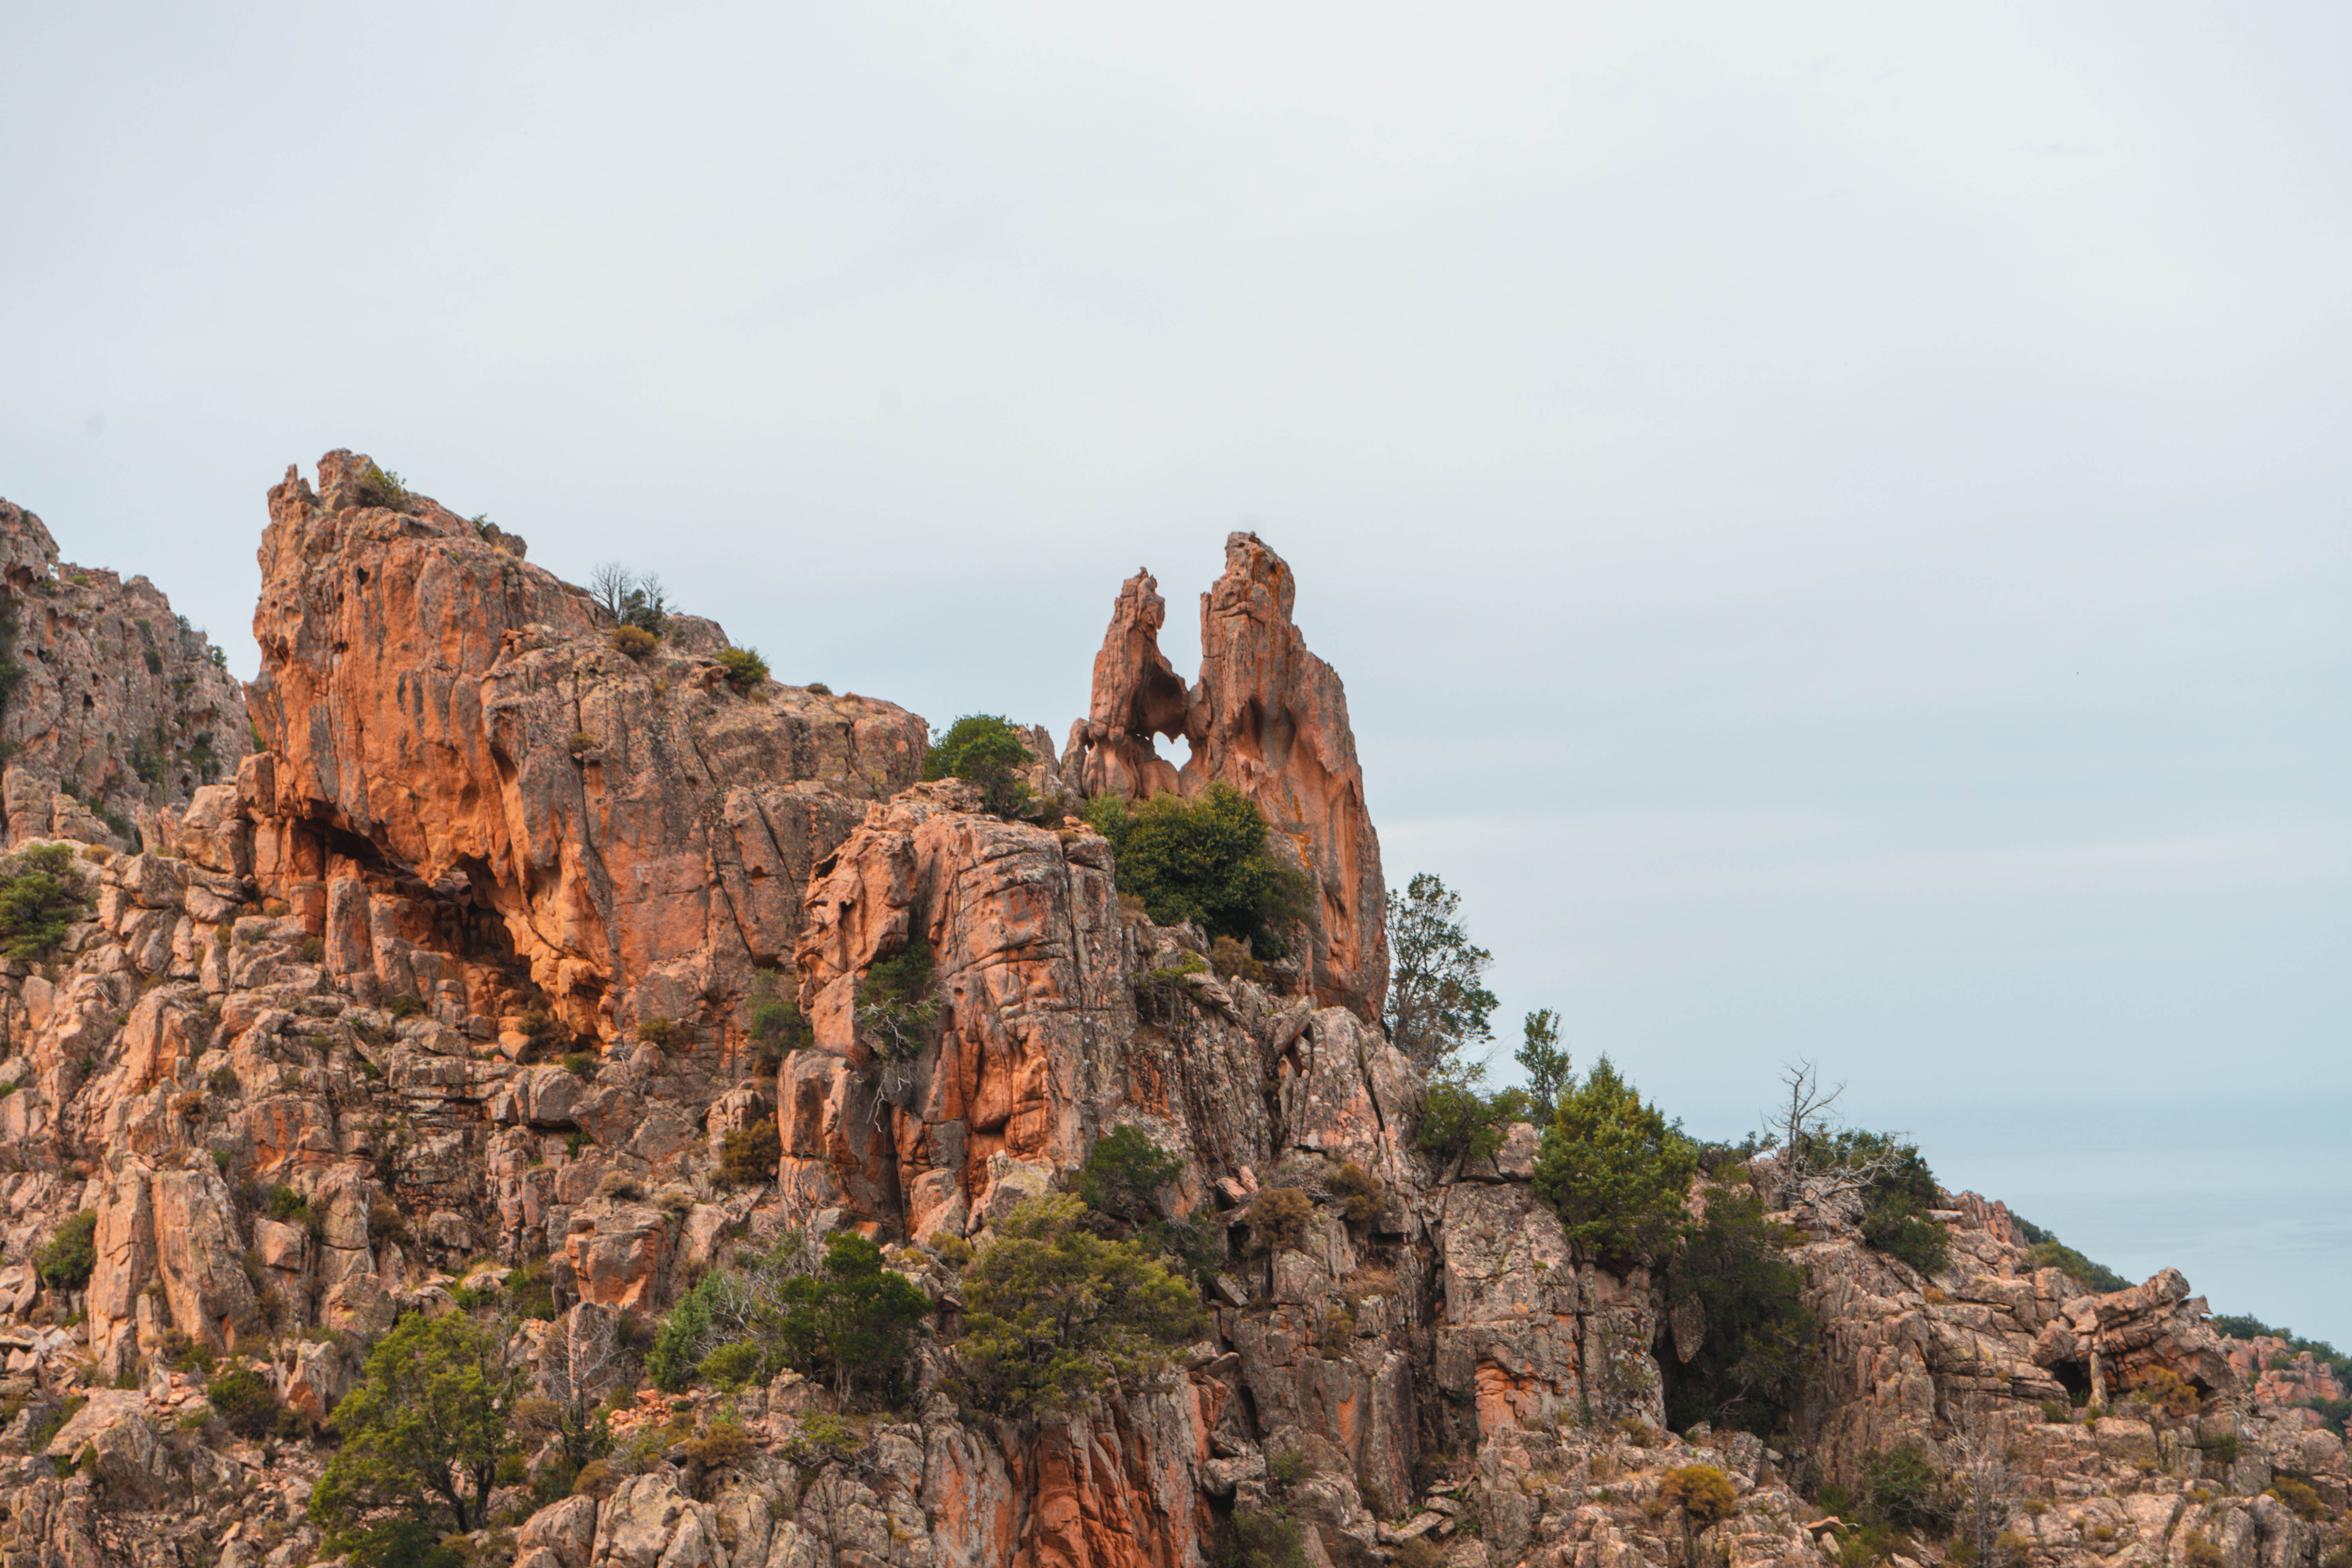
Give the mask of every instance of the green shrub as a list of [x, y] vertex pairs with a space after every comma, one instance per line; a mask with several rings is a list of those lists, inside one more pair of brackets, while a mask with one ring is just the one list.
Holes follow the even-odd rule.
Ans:
[[1926, 1217], [1926, 1211], [1936, 1205], [1938, 1194], [1934, 1175], [1916, 1147], [1887, 1134], [1850, 1131], [1828, 1136], [1840, 1163], [1873, 1162], [1883, 1165], [1863, 1189], [1864, 1211], [1860, 1226], [1866, 1244], [1901, 1260], [1924, 1275], [1940, 1274], [1948, 1265], [1948, 1236], [1942, 1226]]
[[734, 1392], [761, 1380], [766, 1370], [764, 1354], [761, 1346], [748, 1340], [720, 1346], [705, 1357], [698, 1367], [698, 1375], [712, 1386], [725, 1392]]
[[1524, 1091], [1512, 1086], [1490, 1094], [1482, 1091], [1486, 1065], [1448, 1055], [1440, 1058], [1429, 1070], [1416, 1140], [1424, 1151], [1441, 1160], [1491, 1158], [1500, 1148], [1511, 1122], [1526, 1119], [1528, 1103]]
[[1012, 816], [1031, 808], [1032, 794], [1018, 775], [1032, 761], [1015, 728], [1002, 715], [971, 714], [958, 718], [949, 729], [936, 737], [926, 755], [923, 777], [928, 780], [957, 777], [978, 787], [985, 808], [1000, 816]]
[[1302, 1249], [1313, 1214], [1313, 1204], [1302, 1190], [1293, 1187], [1267, 1187], [1260, 1189], [1254, 1196], [1244, 1216], [1251, 1231], [1251, 1251], [1261, 1254]]
[[641, 1020], [635, 1029], [638, 1039], [657, 1048], [666, 1050], [681, 1042], [687, 1037], [684, 1026], [667, 1017], [656, 1016]]
[[776, 1120], [771, 1116], [746, 1129], [727, 1133], [722, 1140], [721, 1180], [734, 1186], [758, 1185], [775, 1180], [782, 1153]]
[[2289, 1475], [2277, 1475], [2267, 1490], [2268, 1494], [2285, 1505], [2300, 1519], [2307, 1522], [2316, 1522], [2326, 1517], [2326, 1506], [2320, 1494], [2308, 1481]]
[[386, 1005], [386, 1010], [394, 1020], [403, 1020], [418, 1016], [425, 1011], [425, 1005], [422, 1000], [413, 995], [399, 995], [392, 998]]
[[1865, 1462], [1862, 1500], [1866, 1518], [1901, 1529], [1939, 1532], [1949, 1526], [1954, 1511], [1948, 1486], [1915, 1443], [1906, 1442], [1891, 1450], [1873, 1457]]
[[89, 912], [89, 905], [72, 847], [62, 844], [42, 844], [0, 859], [0, 956], [19, 962], [43, 958], [63, 942], [71, 925]]
[[1683, 1198], [1696, 1166], [1695, 1147], [1686, 1136], [1622, 1079], [1604, 1055], [1581, 1084], [1564, 1095], [1552, 1127], [1545, 1133], [1535, 1178], [1536, 1190], [1558, 1213], [1569, 1239], [1605, 1264], [1620, 1268], [1664, 1257], [1684, 1229]]
[[1262, 984], [1269, 977], [1266, 966], [1252, 954], [1247, 945], [1229, 936], [1218, 935], [1212, 941], [1211, 965], [1219, 977], [1229, 980], [1240, 979]]
[[566, 749], [569, 755], [576, 760], [600, 748], [601, 742], [597, 737], [584, 731], [573, 731], [567, 741]]
[[312, 1218], [311, 1207], [299, 1193], [289, 1186], [277, 1184], [268, 1190], [264, 1204], [265, 1211], [271, 1219], [283, 1223], [308, 1226]]
[[1384, 1207], [1386, 1195], [1384, 1181], [1354, 1162], [1347, 1162], [1328, 1179], [1328, 1184], [1332, 1193], [1343, 1200], [1345, 1218], [1353, 1223], [1367, 1223], [1379, 1215]]
[[1040, 1419], [1077, 1413], [1112, 1387], [1129, 1393], [1165, 1379], [1176, 1350], [1205, 1330], [1206, 1319], [1192, 1289], [1136, 1243], [1105, 1240], [1077, 1223], [1085, 1209], [1074, 1194], [1045, 1194], [1025, 1200], [996, 1227], [996, 1238], [981, 1250], [962, 1279], [967, 1316], [958, 1352], [968, 1393], [982, 1409], [1021, 1419]]
[[284, 1408], [268, 1376], [241, 1363], [211, 1378], [205, 1392], [206, 1400], [216, 1415], [236, 1433], [257, 1440], [276, 1432]]
[[1702, 1529], [1729, 1518], [1737, 1507], [1737, 1493], [1728, 1477], [1722, 1470], [1707, 1465], [1696, 1464], [1670, 1469], [1662, 1479], [1656, 1495], [1670, 1507], [1680, 1508], [1691, 1523]]
[[730, 646], [713, 656], [725, 670], [727, 682], [736, 692], [748, 694], [756, 690], [770, 679], [769, 667], [755, 648], [743, 648]]
[[48, 1243], [35, 1256], [35, 1267], [44, 1284], [50, 1289], [79, 1289], [86, 1285], [96, 1265], [94, 1239], [97, 1217], [94, 1210], [82, 1210], [62, 1222]]
[[1293, 1447], [1269, 1452], [1265, 1457], [1265, 1477], [1267, 1484], [1279, 1491], [1287, 1492], [1307, 1479], [1312, 1470], [1306, 1455]]
[[1118, 1127], [1097, 1140], [1075, 1178], [1076, 1191], [1088, 1208], [1134, 1224], [1154, 1212], [1156, 1192], [1181, 1175], [1184, 1166], [1182, 1160], [1158, 1148], [1140, 1129], [1130, 1124]]
[[1160, 794], [1133, 806], [1115, 796], [1097, 796], [1087, 808], [1087, 820], [1110, 841], [1117, 858], [1116, 879], [1118, 890], [1139, 896], [1153, 921], [1165, 926], [1196, 921], [1212, 938], [1221, 935], [1248, 943], [1255, 952], [1275, 960], [1287, 955], [1289, 933], [1305, 918], [1314, 893], [1308, 879], [1277, 861], [1266, 849], [1268, 825], [1256, 805], [1222, 781], [1192, 799]]
[[[2029, 1268], [2058, 1268], [2094, 1293], [2106, 1293], [2128, 1288], [2130, 1282], [2111, 1269], [2091, 1260], [2048, 1232], [2020, 1216], [2011, 1215], [2012, 1225], [2027, 1245], [2025, 1266]], [[2270, 1331], [2256, 1320], [2217, 1315], [2210, 1321], [2217, 1332], [2249, 1339]], [[2252, 1331], [2240, 1331], [2240, 1325], [2251, 1325]], [[2347, 1362], [2346, 1371], [2352, 1373], [2352, 1362]]]
[[556, 1317], [551, 1267], [547, 1258], [533, 1258], [513, 1269], [507, 1278], [505, 1288], [507, 1296], [517, 1312], [525, 1320], [551, 1321]]
[[654, 653], [659, 646], [659, 637], [655, 632], [635, 625], [624, 624], [612, 628], [608, 635], [611, 647], [633, 659], [641, 660]]
[[2202, 1530], [2192, 1530], [2186, 1536], [2183, 1548], [2183, 1561], [2187, 1568], [2224, 1568], [2228, 1561], [2227, 1554]]
[[781, 980], [774, 971], [761, 970], [755, 974], [749, 999], [751, 1010], [748, 1034], [755, 1048], [755, 1068], [765, 1075], [775, 1072], [788, 1056], [811, 1045], [814, 1033], [793, 1000], [781, 992]]
[[411, 493], [398, 473], [380, 467], [372, 460], [363, 478], [363, 487], [377, 506], [394, 509], [404, 507], [410, 500]]
[[929, 1030], [944, 1007], [934, 987], [932, 953], [927, 942], [918, 933], [897, 955], [872, 963], [856, 990], [855, 1018], [860, 1036], [877, 1058], [887, 1062], [904, 1061], [919, 1054], [929, 1043]]
[[1213, 1559], [1214, 1568], [1306, 1568], [1310, 1560], [1307, 1555], [1299, 1525], [1288, 1516], [1243, 1508], [1235, 1510], [1220, 1533]]
[[810, 1375], [829, 1375], [843, 1400], [864, 1389], [887, 1387], [901, 1374], [915, 1334], [929, 1318], [929, 1303], [914, 1285], [884, 1268], [880, 1247], [864, 1237], [846, 1231], [831, 1237], [821, 1263], [812, 1268], [806, 1252], [789, 1242], [771, 1253], [739, 1256], [738, 1267], [711, 1270], [683, 1297], [655, 1335], [646, 1367], [657, 1388], [680, 1393], [718, 1352], [740, 1343], [752, 1347], [752, 1354], [736, 1352], [716, 1363], [729, 1378], [762, 1382], [785, 1366]]
[[560, 1064], [567, 1070], [582, 1079], [593, 1079], [598, 1069], [598, 1058], [593, 1052], [582, 1051], [563, 1054]]
[[1796, 1393], [1814, 1339], [1815, 1319], [1803, 1303], [1804, 1271], [1785, 1256], [1793, 1234], [1765, 1220], [1759, 1198], [1718, 1187], [1708, 1192], [1705, 1216], [1675, 1256], [1668, 1272], [1668, 1297], [1675, 1306], [1693, 1305], [1702, 1312], [1706, 1330], [1696, 1352], [1688, 1363], [1661, 1358], [1667, 1376], [1668, 1424], [1682, 1429], [1702, 1421], [1769, 1436]]

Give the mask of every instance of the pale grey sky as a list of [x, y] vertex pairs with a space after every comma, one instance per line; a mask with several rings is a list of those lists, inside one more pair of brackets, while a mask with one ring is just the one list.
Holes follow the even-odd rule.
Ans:
[[1531, 6], [16, 6], [0, 22], [0, 492], [44, 514], [71, 557], [151, 574], [247, 671], [262, 493], [289, 462], [354, 446], [465, 513], [487, 510], [559, 572], [625, 559], [765, 651], [781, 674], [893, 697], [940, 722], [977, 709], [1066, 726], [1120, 576], [1149, 563], [1171, 597], [1180, 666], [1227, 528], [1253, 525], [1297, 568], [1307, 637], [1346, 676], [1392, 880], [1430, 868], [1461, 888], [1509, 1016], [1555, 1005], [1580, 1060], [1605, 1049], [1699, 1132], [1738, 1131], [1791, 1055], [1817, 1057], [1864, 1120], [1917, 1131], [1944, 1178], [1998, 1195], [2127, 1274], [2174, 1262], [2217, 1301], [2352, 1345], [2352, 1094], [2342, 1075], [2352, 1006], [2352, 110], [2339, 87], [2352, 14], [2326, 5], [1672, 5]]

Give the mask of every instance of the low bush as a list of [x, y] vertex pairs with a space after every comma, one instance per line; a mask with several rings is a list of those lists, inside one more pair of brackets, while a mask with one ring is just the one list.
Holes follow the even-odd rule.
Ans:
[[1862, 1501], [1865, 1515], [1873, 1521], [1898, 1528], [1941, 1533], [1950, 1524], [1954, 1510], [1946, 1479], [1937, 1471], [1917, 1445], [1907, 1442], [1865, 1461]]
[[1212, 942], [1211, 962], [1215, 973], [1223, 979], [1241, 979], [1262, 984], [1268, 978], [1267, 966], [1253, 955], [1247, 944], [1229, 936], [1218, 935]]
[[945, 1005], [934, 988], [932, 954], [928, 942], [918, 934], [897, 955], [872, 963], [856, 988], [855, 1019], [861, 1037], [877, 1058], [887, 1062], [904, 1061], [917, 1056], [929, 1044], [929, 1029]]
[[1182, 1174], [1184, 1162], [1155, 1146], [1142, 1130], [1130, 1124], [1119, 1126], [1096, 1141], [1074, 1181], [1078, 1194], [1090, 1209], [1129, 1223], [1139, 1223], [1156, 1211], [1156, 1192]]
[[421, 999], [413, 995], [398, 995], [390, 999], [386, 1005], [386, 1010], [394, 1020], [403, 1020], [421, 1015], [425, 1010], [425, 1005]]
[[2132, 1384], [2131, 1397], [2168, 1416], [2180, 1418], [2196, 1414], [2202, 1401], [2195, 1386], [2167, 1366], [2151, 1366], [2141, 1372]]
[[583, 1080], [593, 1079], [598, 1069], [598, 1058], [593, 1052], [581, 1051], [563, 1054], [560, 1064], [568, 1071]]
[[642, 1041], [661, 1049], [667, 1050], [682, 1041], [687, 1037], [684, 1026], [666, 1017], [656, 1016], [641, 1020], [636, 1028], [637, 1037]]
[[727, 683], [738, 693], [751, 694], [770, 679], [770, 668], [756, 649], [730, 647], [719, 651], [714, 657], [725, 671]]
[[2223, 1550], [2202, 1530], [2191, 1530], [2183, 1542], [2182, 1560], [2187, 1568], [2225, 1568], [2229, 1559]]
[[1031, 757], [1015, 727], [1001, 715], [971, 714], [961, 717], [935, 739], [925, 757], [924, 779], [961, 778], [979, 789], [985, 808], [1000, 816], [1012, 816], [1028, 810], [1034, 803], [1030, 791], [1018, 774], [1031, 763]]
[[1423, 1151], [1441, 1160], [1490, 1158], [1501, 1149], [1510, 1123], [1526, 1119], [1528, 1108], [1526, 1092], [1513, 1086], [1490, 1094], [1483, 1090], [1486, 1065], [1448, 1055], [1436, 1059], [1427, 1075], [1417, 1139]]
[[794, 1238], [769, 1253], [740, 1255], [735, 1267], [711, 1270], [680, 1300], [656, 1333], [646, 1367], [657, 1388], [682, 1392], [704, 1368], [738, 1384], [764, 1381], [786, 1366], [810, 1376], [830, 1376], [839, 1399], [893, 1384], [905, 1372], [914, 1336], [929, 1320], [930, 1303], [912, 1283], [887, 1268], [878, 1245], [846, 1231], [831, 1237], [820, 1263]]
[[61, 844], [42, 844], [0, 859], [0, 955], [17, 962], [44, 958], [62, 942], [73, 922], [85, 917], [90, 907], [71, 847]]
[[35, 1268], [43, 1283], [50, 1289], [79, 1289], [86, 1286], [95, 1267], [95, 1232], [98, 1217], [93, 1210], [82, 1210], [62, 1222], [48, 1242], [35, 1255]]
[[1384, 1207], [1386, 1195], [1384, 1181], [1354, 1162], [1347, 1162], [1328, 1179], [1328, 1185], [1333, 1194], [1343, 1200], [1345, 1218], [1353, 1223], [1367, 1223], [1379, 1215]]
[[2278, 1475], [2267, 1489], [2268, 1494], [2283, 1503], [2300, 1519], [2306, 1522], [2317, 1522], [2327, 1516], [2327, 1509], [2322, 1495], [2306, 1480], [2293, 1476]]
[[575, 731], [569, 737], [566, 747], [569, 755], [576, 760], [600, 748], [601, 742], [597, 737], [584, 731]]
[[732, 1186], [761, 1185], [775, 1179], [782, 1151], [776, 1120], [771, 1116], [744, 1130], [727, 1133], [722, 1140], [721, 1180]]
[[1304, 1191], [1294, 1187], [1265, 1187], [1255, 1194], [1244, 1215], [1250, 1229], [1250, 1246], [1252, 1253], [1264, 1254], [1303, 1248], [1313, 1213], [1313, 1205]]
[[660, 639], [655, 632], [637, 626], [625, 624], [612, 627], [608, 635], [611, 646], [619, 652], [634, 659], [642, 660], [655, 652], [658, 647]]
[[774, 1074], [787, 1057], [811, 1045], [814, 1033], [793, 1000], [781, 991], [782, 981], [775, 972], [763, 969], [755, 975], [750, 997], [749, 1037], [755, 1049], [754, 1069], [763, 1074]]
[[212, 1376], [205, 1394], [214, 1412], [231, 1430], [246, 1437], [258, 1439], [277, 1431], [284, 1407], [277, 1394], [270, 1377], [243, 1363]]
[[1298, 1523], [1286, 1515], [1243, 1508], [1237, 1509], [1221, 1531], [1212, 1560], [1215, 1568], [1306, 1568], [1309, 1562]]
[[1722, 1470], [1707, 1465], [1696, 1464], [1670, 1469], [1662, 1479], [1656, 1495], [1671, 1507], [1680, 1508], [1694, 1526], [1703, 1529], [1729, 1518], [1737, 1507], [1737, 1493], [1728, 1477]]
[[1287, 955], [1291, 934], [1310, 910], [1315, 890], [1307, 878], [1276, 859], [1267, 848], [1268, 825], [1257, 806], [1229, 785], [1218, 782], [1196, 797], [1160, 795], [1134, 805], [1117, 796], [1097, 796], [1087, 806], [1087, 820], [1110, 841], [1116, 857], [1116, 886], [1140, 898], [1153, 921], [1165, 926], [1195, 921], [1210, 937], [1227, 936], [1270, 959]]

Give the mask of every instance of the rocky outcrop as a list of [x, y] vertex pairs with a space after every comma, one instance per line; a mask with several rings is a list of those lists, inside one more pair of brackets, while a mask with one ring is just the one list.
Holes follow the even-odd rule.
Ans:
[[[1190, 692], [1157, 656], [1158, 600], [1147, 575], [1129, 584], [1097, 674], [1103, 729], [1073, 759], [1100, 787], [1171, 788], [1148, 746], [1172, 721], [1198, 738], [1180, 790], [1222, 776], [1252, 792], [1325, 881], [1320, 965], [1268, 984], [1212, 968], [1199, 935], [1122, 907], [1106, 839], [986, 814], [963, 783], [911, 783], [921, 722], [884, 704], [724, 681], [717, 627], [680, 619], [642, 661], [620, 652], [586, 597], [524, 563], [520, 541], [382, 485], [365, 460], [341, 453], [273, 495], [257, 721], [274, 748], [147, 811], [140, 849], [88, 841], [68, 862], [89, 906], [41, 963], [0, 960], [0, 1563], [299, 1568], [322, 1552], [303, 1507], [329, 1450], [303, 1436], [332, 1418], [374, 1342], [406, 1314], [474, 1311], [545, 1398], [609, 1410], [606, 1457], [548, 1507], [571, 1473], [542, 1449], [459, 1555], [523, 1568], [1202, 1568], [1249, 1515], [1288, 1520], [1315, 1568], [1440, 1561], [1454, 1568], [1827, 1568], [1871, 1550], [1805, 1498], [1909, 1444], [1948, 1477], [1992, 1454], [2003, 1568], [2316, 1568], [2352, 1500], [2341, 1444], [2312, 1411], [2246, 1405], [2247, 1379], [2177, 1273], [2104, 1296], [2030, 1267], [2001, 1206], [1961, 1194], [1936, 1210], [1953, 1263], [1931, 1279], [1865, 1245], [1850, 1213], [1783, 1210], [1818, 1335], [1803, 1400], [1776, 1436], [1662, 1427], [1686, 1358], [1720, 1330], [1645, 1270], [1614, 1274], [1578, 1252], [1534, 1187], [1536, 1130], [1514, 1125], [1490, 1158], [1434, 1163], [1417, 1146], [1422, 1081], [1366, 1015], [1379, 990], [1337, 926], [1376, 931], [1380, 874], [1337, 682], [1297, 641], [1286, 568], [1244, 535], [1204, 610], [1211, 657]], [[1207, 1325], [1162, 1378], [1066, 1422], [1002, 1422], [958, 1399], [962, 1262], [1025, 1197], [1065, 1189], [1104, 1133], [1133, 1126], [1184, 1166], [1151, 1202], [1200, 1227]], [[706, 1268], [845, 1226], [861, 1230], [936, 1310], [894, 1407], [850, 1410], [793, 1372], [726, 1394], [642, 1387], [647, 1329]], [[205, 1392], [236, 1366], [268, 1379], [289, 1409], [280, 1436], [257, 1442], [215, 1420]], [[26, 1260], [84, 1210], [94, 1259], [87, 1283], [45, 1285]], [[919, 944], [933, 965], [918, 1006], [876, 1016], [873, 971]], [[746, 1049], [752, 996], [797, 998], [813, 1037]], [[1713, 1521], [1675, 1506], [1669, 1477], [1693, 1464], [1720, 1471], [1731, 1498]], [[781, 1154], [774, 1183], [731, 1145], [773, 1119]], [[1959, 1546], [1922, 1534], [1894, 1566], [1959, 1564]], [[1284, 1188], [1296, 1228], [1259, 1236], [1252, 1205]], [[1030, 737], [1040, 797], [1070, 782]], [[1715, 1179], [1770, 1193], [1760, 1169], [1729, 1164]]]
[[0, 753], [8, 759], [0, 784], [8, 844], [51, 836], [125, 849], [138, 847], [142, 816], [185, 803], [195, 790], [232, 772], [250, 748], [242, 689], [204, 633], [189, 625], [148, 579], [67, 563], [39, 518], [0, 500]]
[[584, 592], [527, 563], [514, 535], [495, 537], [428, 499], [387, 491], [367, 458], [341, 451], [321, 458], [316, 489], [292, 471], [272, 492], [255, 629], [264, 655], [251, 705], [272, 757], [259, 866], [345, 968], [362, 967], [383, 935], [487, 912], [548, 1004], [577, 1034], [610, 1037], [648, 1019], [709, 1029], [745, 991], [751, 969], [792, 953], [808, 871], [856, 822], [863, 803], [913, 781], [927, 737], [921, 720], [887, 703], [767, 683], [741, 693], [712, 656], [728, 645], [718, 626], [680, 617], [656, 649], [635, 658], [613, 646], [610, 620]]
[[[1222, 782], [1252, 799], [1291, 844], [1314, 881], [1306, 981], [1319, 1005], [1347, 1006], [1367, 1019], [1379, 1017], [1388, 982], [1384, 881], [1341, 681], [1328, 665], [1310, 653], [1292, 617], [1297, 584], [1288, 565], [1252, 532], [1228, 535], [1225, 572], [1201, 602], [1202, 660], [1199, 679], [1187, 691], [1157, 645], [1166, 611], [1150, 574], [1141, 571], [1122, 586], [1096, 665], [1088, 718], [1073, 726], [1064, 765], [1087, 794], [1112, 793], [1137, 798], [1171, 791], [1190, 795]], [[1157, 755], [1153, 737], [1186, 740], [1192, 755], [1181, 771]]]

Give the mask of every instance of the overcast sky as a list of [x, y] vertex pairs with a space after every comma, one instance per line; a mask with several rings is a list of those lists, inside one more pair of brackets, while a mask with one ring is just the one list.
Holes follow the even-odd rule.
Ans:
[[1066, 727], [1121, 576], [1148, 563], [1171, 603], [1171, 653], [1188, 672], [1226, 530], [1254, 527], [1297, 568], [1306, 636], [1345, 676], [1392, 883], [1429, 868], [1461, 889], [1506, 1008], [1558, 1007], [1580, 1062], [1604, 1050], [1702, 1134], [1749, 1126], [1785, 1059], [1817, 1058], [1861, 1121], [1917, 1132], [1946, 1184], [1986, 1191], [2135, 1279], [2174, 1263], [2215, 1301], [2352, 1345], [2352, 12], [2339, 5], [2016, 5], [1370, 6], [431, 5], [11, 6], [0, 26], [0, 493], [43, 514], [71, 559], [150, 574], [249, 672], [262, 496], [288, 465], [349, 445], [465, 514], [486, 511], [566, 576], [614, 557], [652, 571], [791, 678], [891, 697], [940, 723], [974, 710]]

